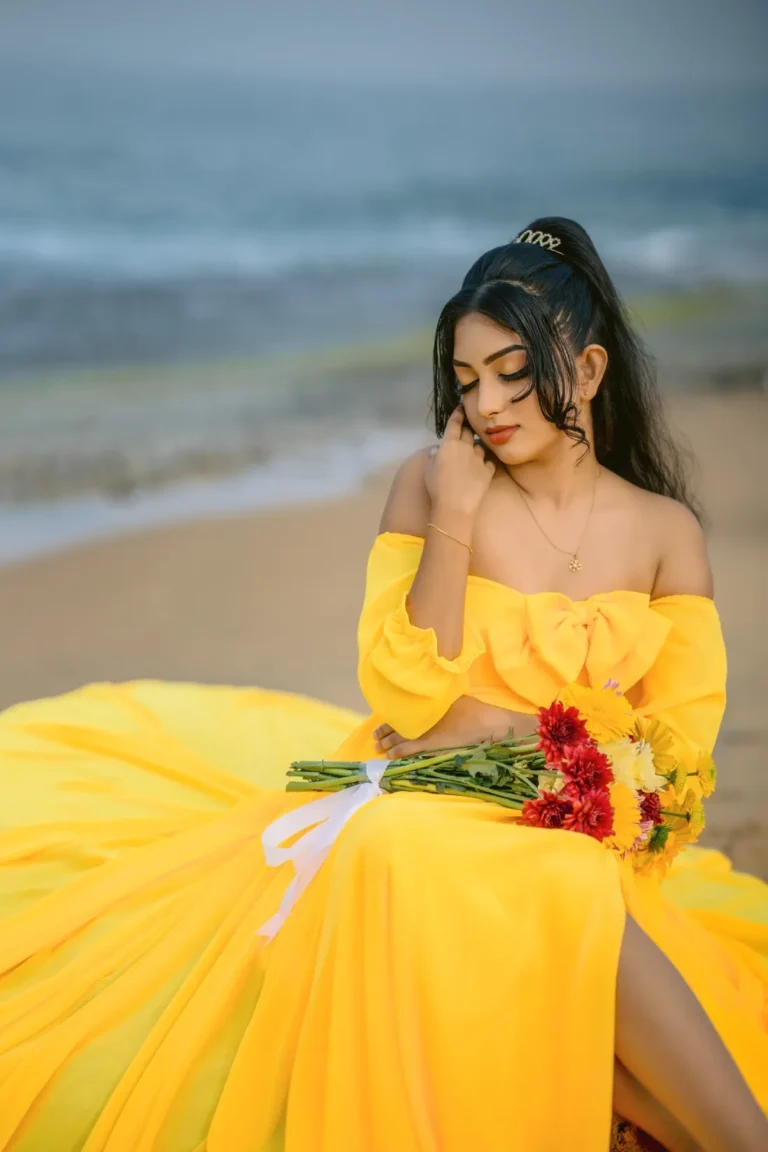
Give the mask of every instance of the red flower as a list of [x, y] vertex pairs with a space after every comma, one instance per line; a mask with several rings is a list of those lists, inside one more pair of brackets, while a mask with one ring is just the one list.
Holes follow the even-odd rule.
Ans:
[[532, 827], [555, 828], [562, 828], [566, 819], [572, 808], [571, 800], [561, 794], [545, 791], [536, 799], [526, 800], [523, 806], [520, 818], [520, 823]]
[[644, 821], [652, 821], [654, 825], [659, 825], [663, 823], [663, 818], [661, 814], [661, 801], [660, 796], [656, 793], [641, 793], [642, 798], [640, 805], [641, 819]]
[[548, 763], [557, 764], [565, 757], [566, 750], [590, 743], [590, 738], [584, 723], [575, 707], [564, 708], [562, 703], [555, 701], [547, 708], [539, 708], [537, 729], [540, 737], [539, 749], [543, 750]]
[[583, 745], [566, 751], [566, 760], [562, 768], [567, 785], [575, 785], [581, 794], [604, 790], [614, 779], [609, 759], [593, 745]]
[[613, 833], [613, 810], [607, 790], [589, 792], [571, 800], [572, 811], [566, 815], [563, 824], [564, 829], [583, 833], [600, 841]]

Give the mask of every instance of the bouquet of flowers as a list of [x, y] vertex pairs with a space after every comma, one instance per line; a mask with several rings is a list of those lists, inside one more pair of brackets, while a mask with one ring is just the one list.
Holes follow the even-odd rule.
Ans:
[[[390, 761], [378, 785], [383, 792], [411, 790], [481, 798], [517, 811], [521, 825], [568, 830], [591, 836], [623, 857], [627, 855], [640, 873], [664, 872], [679, 848], [696, 840], [704, 827], [703, 799], [714, 790], [716, 771], [712, 758], [703, 753], [692, 761], [690, 753], [679, 753], [672, 731], [662, 722], [637, 715], [613, 681], [600, 690], [570, 684], [549, 707], [539, 709], [535, 735], [425, 752]], [[302, 761], [290, 765], [288, 790], [334, 791], [366, 782], [365, 764], [358, 762]]]

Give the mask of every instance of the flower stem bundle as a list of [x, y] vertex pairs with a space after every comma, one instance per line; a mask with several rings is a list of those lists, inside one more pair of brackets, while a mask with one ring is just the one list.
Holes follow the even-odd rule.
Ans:
[[[663, 723], [636, 714], [612, 681], [600, 690], [570, 684], [549, 707], [539, 709], [536, 734], [520, 738], [511, 735], [499, 740], [422, 752], [390, 761], [379, 782], [381, 792], [414, 791], [491, 801], [514, 811], [523, 826], [580, 832], [604, 843], [605, 847], [630, 860], [637, 871], [663, 874], [679, 848], [696, 840], [704, 826], [703, 799], [714, 789], [715, 767], [712, 758], [702, 752], [692, 766], [678, 755], [673, 734]], [[298, 761], [289, 767], [287, 791], [332, 792], [368, 782], [366, 762]]]

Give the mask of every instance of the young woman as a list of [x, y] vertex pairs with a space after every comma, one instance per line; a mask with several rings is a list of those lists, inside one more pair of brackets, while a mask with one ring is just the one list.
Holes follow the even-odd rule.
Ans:
[[0, 1149], [111, 1152], [491, 1152], [498, 1150], [606, 1152], [614, 1109], [672, 1151], [753, 1152], [767, 1147], [766, 885], [732, 873], [719, 854], [689, 849], [670, 879], [641, 878], [595, 841], [566, 831], [521, 827], [506, 809], [477, 801], [415, 793], [378, 796], [354, 814], [272, 940], [258, 934], [287, 891], [293, 869], [266, 865], [260, 834], [279, 816], [300, 809], [308, 797], [282, 791], [281, 773], [298, 751], [363, 760], [532, 730], [534, 713], [571, 681], [599, 686], [614, 678], [640, 712], [663, 719], [688, 749], [712, 750], [724, 707], [725, 660], [703, 535], [662, 422], [651, 369], [628, 325], [616, 292], [586, 233], [570, 220], [537, 219], [518, 239], [481, 257], [439, 319], [435, 345], [435, 413], [440, 445], [407, 461], [395, 481], [370, 558], [359, 636], [361, 684], [374, 714], [363, 722], [332, 706], [265, 692], [164, 684], [93, 685], [61, 698], [15, 707], [0, 717], [0, 915]]

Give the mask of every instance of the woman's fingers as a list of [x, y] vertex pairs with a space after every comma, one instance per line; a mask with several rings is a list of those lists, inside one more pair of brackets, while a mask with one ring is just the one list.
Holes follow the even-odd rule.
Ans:
[[411, 741], [405, 740], [400, 736], [396, 736], [399, 743], [395, 743], [386, 750], [386, 759], [393, 760], [412, 755], [420, 751], [424, 750], [422, 742], [418, 740]]
[[474, 431], [468, 423], [463, 405], [459, 404], [454, 410], [448, 420], [446, 426], [443, 436], [443, 440], [462, 440], [468, 443], [474, 443], [475, 437]]
[[393, 747], [404, 742], [404, 737], [389, 728], [380, 736], [376, 738], [379, 748], [383, 751], [388, 751]]
[[465, 417], [463, 405], [459, 404], [454, 410], [448, 420], [446, 426], [443, 436], [443, 440], [457, 440], [461, 438]]
[[426, 736], [416, 740], [407, 740], [390, 726], [385, 724], [376, 729], [373, 735], [376, 742], [377, 750], [385, 754], [386, 758], [390, 760], [413, 754], [418, 751], [424, 750], [429, 746]]
[[392, 735], [386, 738], [382, 745], [388, 759], [396, 759], [440, 747], [444, 742], [438, 735], [427, 735], [411, 740], [407, 740], [397, 733], [392, 733]]

